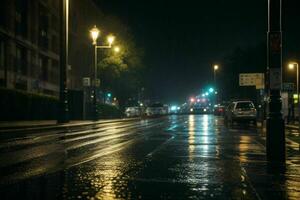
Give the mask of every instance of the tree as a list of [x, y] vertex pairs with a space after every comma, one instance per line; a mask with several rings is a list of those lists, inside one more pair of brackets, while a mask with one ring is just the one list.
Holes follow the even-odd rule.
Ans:
[[120, 47], [121, 51], [117, 53], [113, 51], [113, 48], [105, 51], [101, 51], [99, 56], [103, 59], [99, 59], [98, 66], [99, 72], [98, 76], [101, 80], [101, 88], [104, 92], [109, 91], [113, 92], [114, 96], [116, 96], [121, 106], [124, 104], [128, 98], [136, 96], [139, 90], [143, 84], [142, 74], [144, 69], [143, 58], [143, 50], [137, 47], [133, 36], [130, 32], [129, 29], [116, 18], [114, 17], [106, 17], [104, 21], [108, 21], [111, 23], [107, 23], [108, 28], [112, 28], [112, 31], [118, 27], [119, 32], [117, 32], [116, 37], [116, 45]]

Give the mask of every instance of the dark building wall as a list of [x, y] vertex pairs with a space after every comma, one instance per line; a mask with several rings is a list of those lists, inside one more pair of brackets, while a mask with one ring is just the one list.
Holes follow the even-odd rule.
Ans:
[[[2, 0], [1, 10], [0, 29], [0, 87], [14, 89], [18, 89], [30, 92], [39, 93], [57, 96], [59, 88], [59, 27], [59, 8], [60, 0]], [[69, 23], [70, 27], [69, 38], [69, 57], [68, 88], [75, 90], [82, 90], [82, 78], [89, 76], [93, 73], [93, 49], [91, 40], [89, 36], [89, 30], [95, 24], [99, 24], [102, 18], [102, 15], [99, 9], [92, 0], [72, 0], [70, 3], [70, 12]]]
[[58, 50], [55, 51], [54, 45], [58, 40], [58, 29], [55, 25], [54, 21], [58, 19], [58, 9], [57, 5], [58, 1], [14, 0], [4, 0], [2, 9], [4, 9], [3, 22], [0, 26], [1, 56], [1, 64], [0, 73], [1, 85], [7, 88], [24, 90], [27, 91], [52, 95], [56, 96], [58, 93], [58, 63], [59, 59]]

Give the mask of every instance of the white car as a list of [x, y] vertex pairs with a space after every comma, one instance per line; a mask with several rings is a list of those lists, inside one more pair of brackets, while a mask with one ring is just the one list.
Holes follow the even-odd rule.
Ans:
[[242, 121], [246, 122], [250, 122], [252, 121], [256, 126], [256, 118], [257, 112], [254, 105], [252, 101], [232, 101], [228, 106], [225, 112], [225, 122], [232, 124], [235, 122], [242, 122]]
[[125, 113], [126, 117], [137, 117], [141, 115], [141, 109], [137, 106], [133, 107], [128, 107], [125, 109]]
[[166, 109], [163, 104], [157, 103], [152, 104], [151, 106], [147, 107], [146, 111], [145, 112], [146, 116], [158, 116], [166, 114]]

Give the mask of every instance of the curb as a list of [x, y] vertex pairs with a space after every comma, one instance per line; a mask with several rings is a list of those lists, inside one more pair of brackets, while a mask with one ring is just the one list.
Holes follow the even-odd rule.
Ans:
[[137, 121], [142, 119], [140, 118], [128, 118], [130, 119], [125, 118], [123, 119], [106, 120], [100, 121], [100, 120], [92, 122], [84, 122], [72, 123], [72, 122], [64, 124], [53, 124], [51, 125], [47, 124], [28, 126], [20, 126], [16, 127], [10, 126], [1, 127], [0, 129], [0, 133], [5, 133], [16, 132], [25, 131], [44, 130], [56, 130], [54, 129], [60, 130], [58, 129], [72, 128], [88, 126], [93, 125], [106, 124], [118, 122], [124, 122]]
[[285, 127], [287, 128], [294, 129], [298, 129], [300, 127], [296, 125], [287, 125], [286, 123]]

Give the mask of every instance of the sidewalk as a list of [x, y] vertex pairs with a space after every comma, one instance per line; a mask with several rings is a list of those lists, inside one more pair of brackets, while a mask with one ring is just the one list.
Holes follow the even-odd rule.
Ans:
[[[287, 142], [291, 143], [295, 143], [300, 144], [300, 135], [298, 122], [291, 124], [285, 124], [285, 133]], [[258, 128], [262, 128], [262, 134], [265, 135], [266, 133], [266, 121], [263, 122], [265, 123], [258, 122], [257, 125]], [[263, 127], [260, 126], [264, 125], [263, 126]]]
[[70, 121], [69, 123], [59, 124], [58, 124], [56, 120], [46, 120], [26, 121], [1, 121], [0, 124], [0, 133], [3, 132], [9, 132], [26, 130], [30, 131], [30, 130], [51, 129], [61, 128], [74, 127], [86, 126], [90, 125], [107, 123], [122, 122], [138, 120], [140, 118], [123, 118], [121, 119], [109, 119], [93, 121], [91, 120], [78, 120]]

